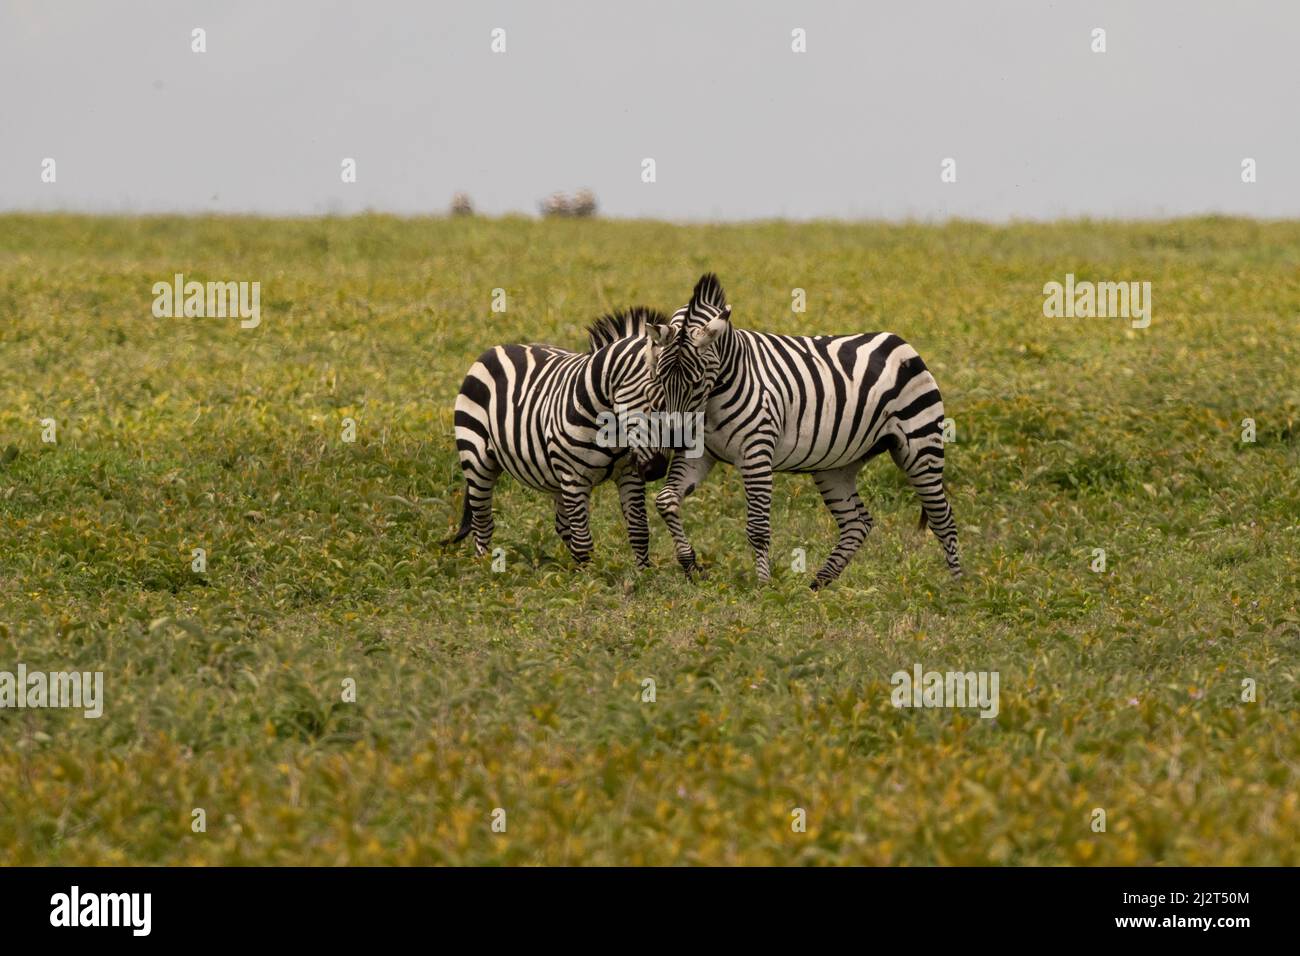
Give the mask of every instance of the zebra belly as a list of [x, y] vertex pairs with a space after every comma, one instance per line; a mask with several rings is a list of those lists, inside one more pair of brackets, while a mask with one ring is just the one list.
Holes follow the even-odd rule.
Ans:
[[794, 449], [783, 458], [772, 461], [772, 471], [786, 471], [802, 473], [812, 473], [822, 471], [831, 471], [879, 454], [892, 442], [892, 438], [888, 436], [874, 441], [861, 441], [820, 454], [810, 454], [808, 449]]
[[521, 484], [540, 492], [553, 494], [560, 491], [559, 481], [551, 474], [540, 480], [536, 472], [525, 472], [520, 469], [507, 466], [503, 470]]
[[[901, 434], [898, 421], [891, 416], [885, 416], [868, 433], [864, 432], [828, 445], [810, 433], [783, 435], [776, 444], [772, 462], [773, 472], [812, 473], [831, 470], [873, 458], [898, 443]], [[714, 459], [734, 466], [745, 459], [744, 449], [753, 441], [755, 430], [728, 432], [709, 431], [707, 421], [705, 448]], [[942, 405], [938, 405], [939, 415], [942, 416]]]
[[743, 445], [738, 434], [734, 432], [726, 434], [709, 430], [709, 423], [706, 417], [705, 447], [710, 456], [721, 462], [734, 465], [743, 456]]
[[774, 471], [805, 472], [819, 472], [841, 467], [883, 451], [882, 439], [887, 440], [891, 434], [888, 419], [877, 423], [869, 435], [860, 427], [857, 435], [849, 436], [843, 427], [837, 437], [830, 430], [839, 419], [839, 412], [824, 408], [820, 427], [815, 427], [812, 416], [801, 428], [785, 428], [766, 419], [751, 423], [748, 428], [722, 430], [713, 428], [711, 423], [728, 414], [725, 410], [710, 409], [705, 427], [706, 433], [705, 446], [711, 456], [721, 462], [736, 465], [745, 459], [745, 449], [754, 445], [756, 435], [775, 429], [778, 435], [773, 452], [772, 467]]
[[[523, 455], [509, 453], [494, 433], [494, 452], [504, 471], [520, 483], [535, 490], [553, 495], [563, 490], [560, 463], [552, 453], [539, 451], [534, 454]], [[566, 459], [562, 467], [579, 479], [594, 487], [611, 477], [622, 455], [609, 456], [604, 454], [593, 455], [588, 451], [588, 459], [577, 461]]]
[[878, 454], [884, 447], [872, 448], [881, 444], [879, 437], [872, 440], [865, 436], [849, 443], [838, 443], [830, 447], [820, 447], [812, 439], [778, 444], [773, 463], [773, 470], [785, 472], [810, 473], [833, 470], [864, 459], [871, 453]]

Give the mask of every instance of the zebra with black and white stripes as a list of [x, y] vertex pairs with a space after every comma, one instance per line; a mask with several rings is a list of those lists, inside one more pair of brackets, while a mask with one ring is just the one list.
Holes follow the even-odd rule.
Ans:
[[733, 464], [740, 470], [747, 500], [747, 536], [754, 553], [759, 581], [769, 580], [770, 511], [774, 472], [809, 472], [839, 528], [839, 541], [810, 584], [815, 591], [836, 579], [858, 550], [874, 522], [858, 494], [855, 480], [865, 461], [888, 450], [922, 501], [921, 527], [928, 523], [944, 548], [947, 564], [954, 577], [961, 577], [955, 521], [944, 491], [942, 426], [945, 411], [936, 382], [917, 352], [899, 337], [890, 333], [808, 336], [767, 334], [732, 327], [730, 306], [715, 274], [700, 278], [687, 305], [673, 314], [655, 367], [668, 411], [705, 410], [705, 455], [692, 459], [675, 454], [665, 486], [656, 497], [656, 507], [674, 539], [678, 561], [689, 576], [699, 565], [681, 524], [680, 503], [697, 488], [717, 460]]
[[609, 416], [652, 412], [652, 368], [658, 352], [655, 337], [667, 323], [664, 314], [640, 307], [602, 317], [587, 330], [593, 347], [586, 354], [546, 345], [501, 345], [488, 350], [471, 366], [455, 402], [454, 429], [466, 489], [461, 525], [452, 543], [473, 532], [477, 555], [488, 553], [494, 528], [492, 501], [495, 484], [504, 472], [527, 486], [550, 494], [555, 501], [555, 529], [576, 561], [584, 564], [590, 557], [589, 503], [593, 487], [612, 477], [616, 482], [629, 537], [639, 568], [649, 567], [645, 482], [663, 476], [664, 457], [637, 442], [635, 429], [628, 432], [630, 447], [618, 447], [607, 440]]

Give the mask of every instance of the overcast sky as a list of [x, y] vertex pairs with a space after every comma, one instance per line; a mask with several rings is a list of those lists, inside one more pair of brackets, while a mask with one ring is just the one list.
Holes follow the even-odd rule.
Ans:
[[[378, 210], [409, 214], [442, 212], [455, 191], [465, 191], [483, 213], [536, 212], [538, 200], [556, 190], [593, 189], [605, 214], [683, 220], [769, 218], [952, 218], [1158, 217], [1214, 212], [1273, 217], [1300, 217], [1300, 3], [1290, 0], [890, 2], [676, 2], [491, 2], [283, 0], [0, 0], [0, 209], [318, 214]], [[340, 181], [344, 157], [357, 160], [357, 182]], [[941, 183], [941, 162], [956, 160], [956, 183]], [[207, 53], [190, 50], [195, 27], [206, 30]], [[1243, 184], [1241, 163], [1254, 158], [1258, 182]], [[1092, 53], [1094, 28], [1105, 28], [1106, 53]], [[791, 51], [794, 29], [806, 30], [806, 53]], [[56, 182], [40, 181], [45, 158], [55, 159]], [[656, 182], [641, 182], [645, 158], [654, 158]], [[505, 53], [490, 49], [495, 28], [505, 30]]]

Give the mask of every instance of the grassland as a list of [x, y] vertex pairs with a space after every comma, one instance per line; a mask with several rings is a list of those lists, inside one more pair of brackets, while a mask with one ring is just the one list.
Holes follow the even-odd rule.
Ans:
[[[0, 863], [1239, 864], [1300, 863], [1300, 481], [1298, 477], [1300, 224], [1207, 220], [1155, 224], [682, 226], [594, 221], [125, 219], [0, 216], [0, 669], [104, 671], [105, 716], [95, 721], [65, 710], [0, 710]], [[579, 347], [584, 323], [603, 308], [641, 302], [673, 309], [706, 269], [721, 273], [740, 325], [789, 332], [893, 330], [914, 343], [937, 376], [958, 433], [947, 461], [968, 579], [951, 584], [936, 541], [915, 531], [916, 503], [887, 458], [871, 464], [860, 485], [878, 526], [837, 586], [813, 595], [788, 560], [801, 547], [813, 569], [833, 544], [834, 527], [807, 477], [777, 476], [771, 587], [754, 585], [736, 472], [719, 468], [686, 508], [687, 526], [712, 574], [699, 585], [682, 579], [662, 525], [652, 524], [655, 569], [636, 577], [610, 485], [595, 495], [593, 565], [576, 570], [553, 534], [549, 501], [505, 481], [497, 498], [497, 543], [507, 550], [505, 571], [440, 544], [459, 518], [461, 486], [451, 438], [451, 403], [468, 364], [489, 344], [539, 340]], [[1154, 321], [1138, 331], [1121, 319], [1044, 319], [1042, 285], [1069, 272], [1080, 279], [1151, 281]], [[242, 330], [234, 319], [154, 319], [151, 286], [179, 272], [193, 279], [262, 282], [262, 325]], [[891, 707], [890, 674], [913, 667], [1000, 672], [1000, 713]], [[807, 290], [807, 313], [790, 311], [792, 288]], [[207, 549], [207, 573], [191, 571], [192, 548]], [[506, 289], [508, 311], [491, 313], [492, 289]], [[57, 421], [57, 444], [40, 440], [44, 418]], [[1093, 548], [1107, 550], [1107, 572], [1092, 572]], [[356, 442], [341, 441], [343, 418], [357, 421]], [[792, 832], [793, 809], [807, 811], [807, 832]], [[496, 807], [507, 811], [506, 833], [490, 829]], [[1245, 417], [1256, 420], [1256, 442], [1240, 440]], [[1106, 832], [1091, 829], [1094, 808], [1107, 811]]]

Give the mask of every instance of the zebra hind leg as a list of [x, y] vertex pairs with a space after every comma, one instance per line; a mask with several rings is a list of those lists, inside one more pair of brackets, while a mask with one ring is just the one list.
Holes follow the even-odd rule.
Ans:
[[591, 487], [567, 483], [560, 496], [568, 517], [569, 538], [565, 541], [573, 558], [580, 565], [586, 564], [591, 556], [593, 545], [589, 524], [589, 508]]
[[943, 548], [947, 565], [953, 577], [959, 579], [962, 573], [958, 550], [956, 523], [943, 486], [943, 474], [944, 454], [943, 445], [936, 434], [927, 442], [914, 441], [901, 445], [891, 453], [897, 465], [903, 470], [922, 503], [921, 528], [928, 524]]
[[570, 537], [569, 521], [567, 507], [562, 496], [557, 493], [554, 498], [555, 508], [555, 531], [567, 548], [569, 547]]
[[476, 554], [480, 556], [489, 553], [494, 529], [492, 502], [494, 487], [500, 475], [500, 471], [492, 472], [465, 470], [466, 494], [471, 514], [471, 526], [475, 544]]
[[856, 487], [856, 478], [861, 465], [856, 463], [847, 467], [814, 475], [815, 482], [824, 502], [834, 518], [839, 529], [839, 539], [824, 565], [815, 575], [810, 587], [815, 591], [825, 587], [837, 578], [855, 555], [872, 526], [872, 519], [859, 498]]
[[858, 510], [865, 529], [865, 533], [869, 535], [874, 527], [874, 518], [864, 504], [855, 489], [852, 498], [853, 501]]

